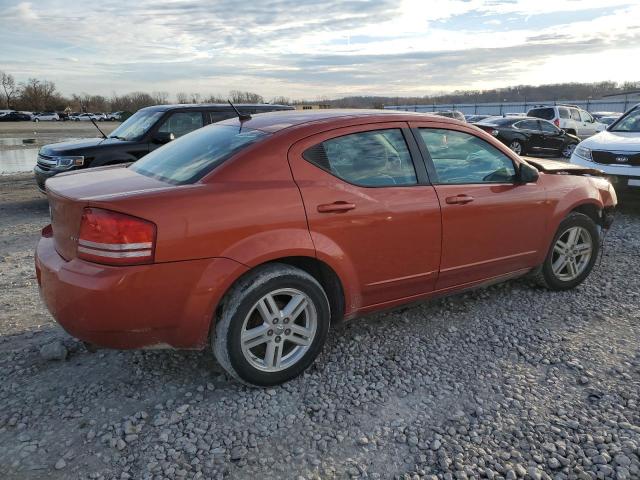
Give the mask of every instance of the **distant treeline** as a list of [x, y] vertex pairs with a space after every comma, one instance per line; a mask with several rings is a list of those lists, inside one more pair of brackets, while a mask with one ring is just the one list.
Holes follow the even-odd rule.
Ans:
[[134, 112], [141, 108], [151, 105], [174, 103], [225, 103], [228, 99], [235, 103], [325, 104], [338, 108], [381, 108], [386, 105], [409, 104], [489, 103], [494, 102], [531, 102], [551, 100], [575, 100], [598, 99], [605, 95], [640, 89], [640, 82], [628, 82], [620, 83], [612, 82], [551, 84], [538, 86], [522, 85], [497, 89], [456, 91], [452, 93], [419, 97], [413, 96], [356, 96], [333, 99], [322, 97], [314, 100], [294, 101], [285, 96], [266, 98], [259, 94], [245, 91], [231, 90], [227, 96], [180, 92], [173, 98], [166, 92], [136, 92], [120, 95], [114, 93], [111, 97], [84, 93], [65, 96], [58, 92], [55, 85], [52, 81], [30, 78], [25, 82], [17, 83], [12, 75], [0, 71], [0, 108], [30, 111], [64, 111], [67, 107], [76, 112], [106, 112], [125, 111]]

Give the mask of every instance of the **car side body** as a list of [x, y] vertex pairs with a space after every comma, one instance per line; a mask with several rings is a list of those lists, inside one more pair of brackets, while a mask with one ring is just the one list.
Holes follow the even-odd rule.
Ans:
[[[582, 212], [602, 227], [608, 227], [616, 199], [615, 192], [596, 170], [550, 161], [537, 161], [532, 182], [520, 181], [520, 173], [534, 168], [490, 135], [469, 124], [434, 115], [372, 111], [270, 112], [242, 122], [232, 118], [201, 130], [229, 127], [265, 133], [265, 138], [239, 151], [195, 182], [175, 185], [119, 165], [63, 174], [46, 182], [52, 217], [52, 227], [37, 244], [36, 266], [42, 297], [56, 320], [71, 334], [87, 342], [113, 348], [165, 347], [203, 349], [208, 343], [219, 314], [234, 285], [256, 269], [275, 262], [295, 267], [311, 274], [326, 292], [334, 322], [520, 276], [533, 271], [543, 263], [559, 225], [572, 212]], [[406, 155], [415, 170], [415, 181], [408, 185], [392, 184], [363, 186], [337, 177], [325, 168], [316, 147], [354, 134], [387, 131], [406, 144]], [[126, 266], [104, 265], [79, 258], [78, 241], [81, 219], [86, 209], [117, 212], [152, 223], [157, 231], [152, 263]], [[444, 139], [443, 150], [462, 134], [513, 163], [514, 178], [483, 183], [441, 183], [425, 139], [436, 132]]]

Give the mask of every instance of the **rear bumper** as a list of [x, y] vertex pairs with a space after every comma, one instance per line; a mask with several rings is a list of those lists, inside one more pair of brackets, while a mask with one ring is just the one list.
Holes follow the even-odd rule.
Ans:
[[79, 339], [102, 347], [123, 349], [147, 347], [204, 348], [207, 343], [209, 329], [216, 306], [233, 281], [248, 269], [244, 265], [229, 259], [219, 258], [123, 267], [104, 266], [77, 259], [66, 261], [55, 251], [53, 239], [42, 237], [38, 243], [35, 260], [41, 297], [54, 318], [68, 333]]

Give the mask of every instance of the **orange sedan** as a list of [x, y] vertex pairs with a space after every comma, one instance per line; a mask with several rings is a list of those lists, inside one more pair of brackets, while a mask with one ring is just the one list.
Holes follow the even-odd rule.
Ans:
[[210, 346], [221, 365], [239, 380], [254, 385], [274, 385], [291, 379], [307, 368], [321, 351], [331, 323], [386, 309], [532, 273], [542, 285], [555, 290], [574, 288], [590, 274], [599, 251], [602, 230], [609, 227], [617, 200], [612, 186], [595, 170], [548, 160], [525, 161], [477, 127], [442, 117], [401, 112], [329, 111], [268, 113], [224, 121], [198, 130], [160, 148], [129, 166], [113, 166], [55, 176], [46, 183], [52, 218], [37, 247], [36, 268], [42, 296], [53, 317], [72, 335], [95, 345], [114, 348], [162, 347], [200, 349]]

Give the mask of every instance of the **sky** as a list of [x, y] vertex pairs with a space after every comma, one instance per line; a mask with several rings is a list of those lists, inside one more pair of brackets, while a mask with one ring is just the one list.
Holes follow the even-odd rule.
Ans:
[[231, 90], [255, 91], [268, 99], [277, 96], [308, 100], [356, 95], [420, 96], [457, 90], [486, 89], [523, 84], [536, 85], [549, 83], [640, 80], [640, 0], [262, 0], [245, 1], [187, 0], [154, 1], [140, 0], [40, 0], [29, 2], [0, 0], [0, 68], [20, 81], [33, 77], [53, 81], [62, 93], [121, 94], [133, 91], [165, 91], [173, 96], [178, 92], [225, 95]]

